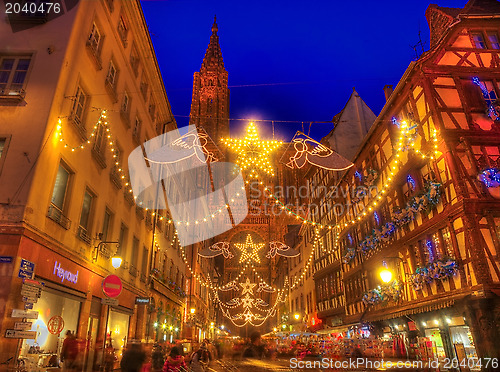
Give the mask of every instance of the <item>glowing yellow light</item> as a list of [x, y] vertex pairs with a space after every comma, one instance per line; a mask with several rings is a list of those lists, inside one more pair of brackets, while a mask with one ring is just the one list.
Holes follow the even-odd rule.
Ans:
[[391, 271], [387, 269], [382, 269], [379, 274], [381, 279], [384, 283], [389, 283], [392, 279], [393, 274], [392, 273]]

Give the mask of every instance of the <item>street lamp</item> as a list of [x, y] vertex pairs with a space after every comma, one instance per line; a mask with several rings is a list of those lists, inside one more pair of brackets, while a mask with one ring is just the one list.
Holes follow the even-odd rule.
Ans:
[[196, 310], [195, 308], [190, 308], [190, 312], [191, 314], [195, 314]]
[[300, 318], [300, 314], [296, 313], [294, 315], [295, 320], [299, 320]]
[[389, 269], [385, 268], [380, 271], [379, 274], [382, 281], [387, 284], [388, 283], [392, 281], [393, 274]]
[[118, 256], [115, 256], [111, 258], [111, 261], [113, 268], [117, 269], [121, 266], [122, 262], [122, 258]]

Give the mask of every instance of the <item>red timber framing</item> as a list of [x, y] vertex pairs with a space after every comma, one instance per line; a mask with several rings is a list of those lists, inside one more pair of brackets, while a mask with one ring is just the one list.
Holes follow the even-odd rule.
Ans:
[[[373, 322], [431, 311], [439, 312], [439, 316], [464, 316], [471, 330], [479, 357], [499, 357], [500, 308], [500, 193], [478, 181], [478, 175], [486, 168], [500, 168], [500, 122], [488, 116], [488, 104], [499, 105], [495, 98], [500, 97], [500, 3], [495, 0], [468, 1], [464, 9], [453, 9], [430, 6], [426, 13], [431, 27], [432, 48], [410, 65], [365, 138], [355, 159], [355, 166], [339, 177], [327, 177], [319, 171], [312, 178], [321, 185], [360, 186], [375, 170], [377, 178], [366, 197], [358, 198], [351, 193], [341, 193], [320, 201], [331, 206], [344, 205], [343, 213], [337, 216], [329, 210], [320, 210], [319, 223], [338, 226], [323, 236], [325, 249], [315, 256], [315, 276], [319, 316], [325, 318], [336, 315], [345, 325], [367, 320]], [[372, 231], [393, 220], [395, 211], [405, 207], [407, 202], [425, 188], [426, 179], [440, 183], [440, 202], [428, 213], [417, 213], [411, 222], [395, 231], [390, 239], [363, 253], [359, 251], [350, 262], [344, 263], [342, 259], [348, 248], [356, 248]], [[362, 301], [363, 293], [380, 285], [379, 271], [384, 261], [403, 283], [401, 299], [374, 305], [367, 305]], [[459, 270], [450, 278], [423, 283], [422, 289], [415, 290], [408, 279], [417, 269], [441, 258], [450, 258], [456, 261]], [[417, 126], [415, 145], [421, 152], [404, 151], [399, 158], [399, 169], [391, 169], [396, 156], [400, 128], [392, 122], [394, 117], [399, 122], [405, 121]], [[434, 129], [437, 133], [438, 153], [432, 157]], [[472, 80], [476, 77], [490, 94], [487, 101], [480, 87]], [[380, 199], [375, 198], [385, 184], [391, 184]], [[426, 159], [422, 159], [421, 153], [430, 154]], [[340, 233], [336, 242], [334, 229]], [[374, 200], [380, 202], [370, 210]], [[447, 354], [453, 349], [450, 342]]]

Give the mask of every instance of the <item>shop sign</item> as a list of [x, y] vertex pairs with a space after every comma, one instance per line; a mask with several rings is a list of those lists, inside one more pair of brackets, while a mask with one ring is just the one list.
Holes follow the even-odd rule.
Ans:
[[411, 331], [416, 331], [417, 329], [415, 323], [416, 322], [411, 321], [409, 322], [408, 323], [408, 329]]
[[31, 311], [19, 309], [13, 309], [12, 311], [12, 315], [10, 315], [14, 318], [21, 318], [34, 319], [38, 319], [38, 317], [39, 313], [36, 311]]
[[53, 275], [55, 275], [61, 279], [61, 283], [65, 280], [75, 284], [77, 284], [78, 280], [79, 271], [76, 272], [76, 274], [62, 268], [61, 267], [61, 263], [57, 261], [55, 261], [53, 273]]
[[119, 296], [122, 290], [122, 283], [119, 277], [115, 275], [109, 275], [103, 280], [102, 285], [103, 292], [107, 297], [114, 298], [118, 296]]
[[14, 329], [17, 330], [30, 330], [32, 326], [32, 322], [15, 322], [14, 325]]
[[141, 305], [148, 305], [150, 303], [151, 299], [150, 297], [136, 297], [135, 303]]
[[13, 257], [11, 256], [0, 256], [0, 263], [12, 263], [13, 261]]
[[54, 335], [59, 335], [62, 330], [64, 329], [64, 321], [62, 317], [60, 316], [52, 316], [47, 324], [47, 328], [49, 332], [50, 333]]
[[37, 332], [35, 331], [26, 331], [22, 330], [8, 329], [5, 334], [5, 338], [10, 338], [29, 339], [35, 339], [36, 337]]
[[23, 302], [28, 303], [33, 303], [31, 304], [37, 303], [38, 298], [36, 297], [23, 296], [22, 299]]
[[24, 259], [21, 259], [21, 262], [18, 274], [19, 279], [20, 278], [27, 279], [31, 279], [33, 278], [35, 265], [34, 263]]
[[24, 279], [23, 282], [23, 288], [24, 286], [35, 287], [41, 288], [45, 285], [43, 283], [32, 279]]
[[119, 300], [114, 298], [103, 298], [101, 301], [101, 302], [103, 305], [114, 306], [118, 306], [119, 304]]

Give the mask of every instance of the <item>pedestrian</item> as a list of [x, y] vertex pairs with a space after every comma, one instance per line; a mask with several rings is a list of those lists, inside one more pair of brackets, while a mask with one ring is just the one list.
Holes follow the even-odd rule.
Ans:
[[63, 371], [66, 372], [74, 371], [76, 367], [75, 362], [78, 355], [78, 346], [76, 338], [69, 329], [66, 333], [65, 339], [63, 342], [60, 358], [63, 363]]
[[114, 363], [116, 360], [115, 352], [114, 347], [113, 348], [111, 337], [104, 350], [104, 359], [103, 357], [104, 370], [105, 372], [109, 372], [113, 370], [114, 368]]
[[146, 359], [146, 355], [142, 348], [140, 344], [128, 344], [127, 348], [123, 354], [122, 359], [120, 363], [120, 367], [122, 372], [140, 372]]
[[265, 351], [263, 346], [261, 343], [261, 337], [260, 333], [256, 331], [251, 334], [250, 339], [251, 343], [249, 347], [247, 347], [243, 353], [243, 357], [248, 358], [256, 358], [261, 359], [264, 355], [264, 351]]
[[183, 356], [182, 356], [180, 351], [178, 347], [174, 346], [171, 350], [169, 355], [167, 358], [163, 367], [163, 372], [178, 372], [182, 371], [187, 370], [187, 367]]
[[165, 361], [164, 358], [164, 353], [161, 346], [157, 343], [155, 343], [153, 347], [152, 356], [152, 371], [155, 372], [160, 372], [162, 369]]
[[212, 358], [210, 353], [205, 342], [203, 342], [198, 350], [191, 355], [190, 365], [192, 372], [203, 372], [208, 369], [208, 366]]

